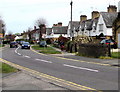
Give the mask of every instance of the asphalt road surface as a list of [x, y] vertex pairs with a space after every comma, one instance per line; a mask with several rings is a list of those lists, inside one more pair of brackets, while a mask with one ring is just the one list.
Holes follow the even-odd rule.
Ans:
[[2, 57], [3, 59], [11, 62], [21, 66], [26, 67], [33, 70], [52, 76], [53, 76], [56, 78], [62, 79], [80, 85], [87, 87], [88, 87], [99, 90], [118, 90], [118, 68], [114, 67], [101, 65], [89, 63], [84, 62], [80, 62], [72, 60], [61, 58], [63, 57], [58, 57], [50, 55], [45, 55], [36, 53], [31, 50], [18, 48], [12, 48], [6, 47], [2, 52]]

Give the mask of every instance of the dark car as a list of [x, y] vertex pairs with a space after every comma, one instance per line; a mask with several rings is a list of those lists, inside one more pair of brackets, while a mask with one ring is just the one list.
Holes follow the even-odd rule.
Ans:
[[42, 47], [47, 47], [47, 45], [46, 41], [40, 41], [39, 46]]
[[18, 43], [16, 42], [10, 42], [10, 48], [17, 48], [18, 47]]
[[21, 45], [26, 41], [19, 41], [19, 44]]
[[110, 39], [104, 39], [99, 43], [102, 44], [109, 45], [110, 43], [111, 48], [117, 49], [115, 48], [117, 48], [117, 44], [114, 40]]
[[28, 42], [23, 42], [21, 46], [22, 49], [30, 49], [30, 43]]

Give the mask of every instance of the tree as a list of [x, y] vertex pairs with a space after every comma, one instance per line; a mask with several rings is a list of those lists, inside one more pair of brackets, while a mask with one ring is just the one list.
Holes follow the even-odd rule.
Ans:
[[32, 29], [29, 27], [28, 30], [28, 34], [29, 40], [30, 42], [32, 38], [31, 35], [32, 35], [31, 32]]
[[39, 40], [43, 39], [42, 38], [42, 34], [46, 33], [46, 27], [47, 23], [45, 19], [43, 18], [39, 18], [36, 22], [36, 24], [39, 28]]
[[3, 42], [4, 40], [5, 32], [6, 32], [5, 28], [5, 24], [2, 18], [0, 16], [0, 33], [4, 34], [3, 35]]

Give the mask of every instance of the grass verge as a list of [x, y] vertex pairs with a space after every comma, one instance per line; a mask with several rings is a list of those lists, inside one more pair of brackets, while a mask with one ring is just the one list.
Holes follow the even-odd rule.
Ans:
[[38, 50], [39, 50], [40, 53], [49, 54], [61, 54], [61, 52], [54, 49], [55, 48], [49, 47], [39, 47], [39, 45], [32, 46], [33, 49]]
[[112, 57], [112, 58], [116, 58], [120, 59], [120, 52], [113, 52], [111, 53]]
[[2, 44], [0, 44], [0, 47], [4, 47], [4, 45]]
[[8, 73], [17, 72], [18, 70], [17, 69], [10, 66], [4, 63], [0, 62], [0, 73]]
[[[111, 57], [105, 56], [101, 56], [97, 58], [101, 59], [114, 59], [112, 58], [116, 59], [120, 59], [120, 52], [112, 52], [111, 55]], [[78, 53], [80, 54], [77, 53], [76, 55], [85, 57], [94, 58], [96, 57], [85, 56], [87, 55], [82, 54]]]

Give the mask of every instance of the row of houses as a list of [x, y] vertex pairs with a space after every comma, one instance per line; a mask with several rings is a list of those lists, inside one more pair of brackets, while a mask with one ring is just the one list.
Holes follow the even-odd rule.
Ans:
[[[107, 7], [107, 12], [103, 12], [93, 11], [91, 14], [91, 19], [87, 19], [87, 16], [86, 15], [82, 15], [80, 16], [80, 20], [78, 21], [72, 21], [72, 24], [71, 21], [68, 23], [68, 26], [63, 26], [61, 21], [57, 24], [53, 24], [52, 28], [46, 28], [44, 25], [41, 29], [39, 28], [34, 27], [34, 30], [26, 32], [23, 33], [23, 38], [26, 39], [39, 40], [40, 38], [40, 36], [41, 34], [41, 38], [51, 38], [56, 39], [61, 35], [65, 37], [69, 37], [69, 38], [78, 36], [79, 35], [84, 35], [94, 37], [100, 37], [100, 36], [105, 38], [106, 37], [113, 37], [113, 39], [115, 39], [118, 43], [119, 45], [120, 43], [118, 40], [120, 39], [120, 37], [118, 37], [120, 32], [120, 29], [114, 30], [115, 29], [115, 25], [114, 27], [113, 24], [115, 21], [115, 19], [119, 19], [120, 17], [118, 17], [119, 13], [117, 11], [117, 7], [113, 5], [109, 5], [109, 7]], [[116, 32], [118, 33], [116, 36]], [[120, 21], [116, 21], [119, 22], [120, 22]], [[119, 24], [118, 25], [119, 27]]]

